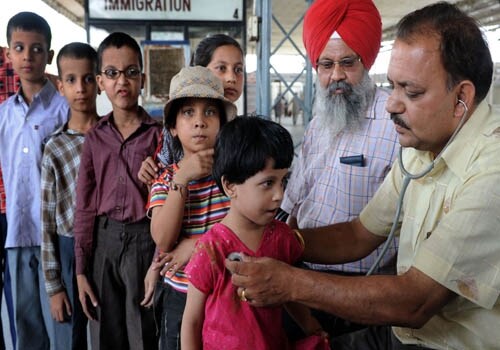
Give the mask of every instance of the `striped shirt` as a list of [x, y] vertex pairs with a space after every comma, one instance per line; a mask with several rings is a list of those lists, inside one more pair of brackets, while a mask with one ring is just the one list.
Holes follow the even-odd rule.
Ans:
[[[305, 132], [301, 153], [294, 164], [281, 208], [297, 219], [298, 227], [303, 228], [321, 227], [335, 223], [349, 221], [357, 217], [363, 208], [376, 191], [389, 171], [399, 149], [398, 138], [389, 115], [384, 109], [389, 93], [377, 88], [373, 103], [356, 129], [343, 129], [332, 142], [328, 134], [323, 131], [314, 117]], [[314, 269], [364, 274], [368, 271], [378, 254], [379, 248], [369, 256], [359, 261], [341, 265], [331, 265], [309, 264]], [[397, 242], [393, 242], [376, 273], [394, 273]], [[363, 155], [364, 165], [342, 164], [339, 157]]]
[[[217, 185], [211, 176], [208, 176], [188, 183], [188, 198], [186, 199], [181, 230], [179, 236], [190, 237], [197, 235], [203, 234], [211, 228], [216, 223], [222, 220], [228, 211], [230, 204], [230, 200], [219, 189]], [[159, 177], [154, 182], [150, 190], [149, 212], [155, 207], [163, 205], [169, 193], [169, 187], [175, 173], [179, 167], [175, 164], [167, 167]], [[183, 270], [182, 268], [171, 278], [164, 277], [164, 281], [170, 285], [175, 289], [182, 292], [187, 292], [187, 288], [188, 280]]]
[[67, 124], [55, 132], [47, 143], [43, 153], [41, 173], [42, 201], [41, 205], [42, 209], [42, 244], [41, 248], [42, 256], [42, 265], [45, 278], [45, 284], [48, 295], [51, 296], [65, 289], [61, 282], [61, 268], [58, 256], [58, 235], [69, 237], [73, 237], [73, 226], [76, 195], [76, 181], [84, 139], [84, 134], [67, 128]]

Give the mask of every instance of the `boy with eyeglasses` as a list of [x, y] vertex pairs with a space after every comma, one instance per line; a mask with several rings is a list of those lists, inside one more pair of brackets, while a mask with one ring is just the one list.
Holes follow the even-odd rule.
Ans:
[[137, 179], [137, 174], [143, 160], [156, 149], [161, 129], [160, 125], [138, 105], [138, 98], [144, 83], [143, 65], [140, 47], [134, 39], [125, 33], [115, 32], [103, 40], [98, 49], [98, 71], [97, 80], [99, 88], [106, 93], [112, 105], [113, 111], [102, 118], [86, 136], [78, 175], [75, 223], [74, 227], [77, 282], [81, 304], [90, 321], [90, 329], [92, 349], [156, 349], [158, 345], [152, 309], [141, 306], [150, 306], [157, 274], [150, 274], [152, 279], [145, 279], [153, 257], [155, 246], [150, 233], [150, 223], [145, 210], [148, 194], [148, 187]]

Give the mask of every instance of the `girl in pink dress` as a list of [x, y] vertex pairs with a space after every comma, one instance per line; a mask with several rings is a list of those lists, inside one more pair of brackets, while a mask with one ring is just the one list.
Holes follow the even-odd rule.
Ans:
[[[236, 289], [232, 284], [230, 272], [224, 268], [224, 260], [232, 252], [258, 257], [267, 256], [292, 264], [300, 258], [304, 247], [300, 235], [285, 224], [274, 219], [281, 203], [288, 173], [293, 157], [293, 142], [288, 131], [276, 123], [256, 117], [238, 117], [222, 128], [215, 147], [213, 177], [219, 187], [232, 200], [229, 212], [221, 222], [215, 225], [199, 239], [192, 257], [185, 270], [189, 279], [187, 301], [182, 322], [181, 335], [181, 346], [182, 350], [197, 349], [257, 349], [291, 349], [282, 326], [282, 306], [259, 308], [251, 307], [243, 293], [239, 296]], [[308, 335], [322, 333], [320, 325], [311, 315], [308, 308], [295, 304], [285, 306]]]

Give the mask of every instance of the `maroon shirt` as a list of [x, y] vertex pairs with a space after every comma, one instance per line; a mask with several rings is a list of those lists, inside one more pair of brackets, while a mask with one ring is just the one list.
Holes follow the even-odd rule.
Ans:
[[93, 236], [95, 217], [105, 215], [114, 220], [125, 223], [132, 223], [144, 219], [146, 215], [146, 206], [148, 195], [148, 187], [139, 180], [137, 175], [143, 160], [155, 152], [162, 127], [139, 106], [139, 115], [142, 120], [140, 127], [125, 140], [112, 122], [113, 118], [112, 113], [102, 118], [86, 135], [82, 153], [77, 185], [76, 208], [74, 226], [76, 269], [76, 274], [82, 274], [88, 271], [88, 266], [92, 252]]

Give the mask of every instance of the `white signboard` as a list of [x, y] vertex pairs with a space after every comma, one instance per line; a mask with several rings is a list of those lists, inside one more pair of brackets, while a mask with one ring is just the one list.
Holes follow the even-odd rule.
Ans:
[[108, 19], [131, 20], [162, 20], [185, 21], [243, 21], [243, 0], [88, 0], [90, 19]]

